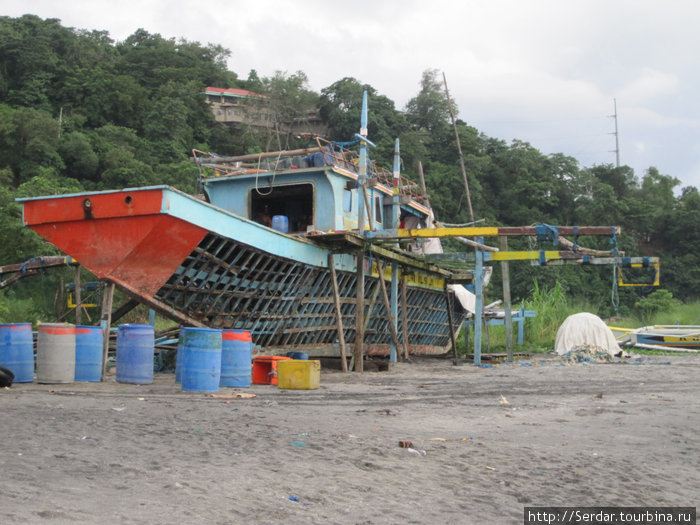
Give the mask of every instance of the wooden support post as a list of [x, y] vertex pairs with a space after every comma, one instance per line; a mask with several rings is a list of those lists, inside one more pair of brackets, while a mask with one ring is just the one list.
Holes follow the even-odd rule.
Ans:
[[329, 252], [328, 259], [328, 265], [331, 273], [334, 296], [334, 304], [337, 322], [337, 327], [341, 358], [342, 368], [343, 372], [348, 372], [344, 335], [340, 302], [339, 291], [334, 263], [334, 255]]
[[[391, 265], [391, 320], [394, 330], [398, 335], [398, 264], [394, 262]], [[399, 351], [399, 344], [397, 340], [397, 344], [392, 345], [390, 355], [390, 362], [397, 362], [397, 354]]]
[[81, 288], [80, 269], [80, 265], [76, 265], [74, 271], [74, 288], [75, 286], [74, 302], [76, 306], [75, 309], [75, 324], [80, 326], [82, 319], [82, 303]]
[[[481, 347], [482, 339], [483, 317], [483, 260], [484, 258], [482, 250], [476, 249], [475, 254], [476, 261], [475, 268], [475, 301], [476, 305], [475, 309], [474, 328], [474, 366], [481, 366]], [[477, 238], [477, 242], [483, 242], [482, 238]]]
[[357, 372], [363, 372], [364, 340], [364, 255], [361, 253], [357, 255], [356, 262], [357, 267], [356, 272], [356, 325], [356, 330], [353, 355], [354, 369]]
[[[512, 316], [511, 293], [510, 287], [509, 264], [506, 260], [501, 262], [503, 290], [504, 310], [505, 316], [504, 320], [505, 326], [507, 359], [510, 363], [513, 359], [513, 327]], [[506, 252], [508, 248], [507, 237], [500, 237], [500, 249]]]
[[419, 161], [418, 166], [418, 170], [419, 176], [422, 195], [425, 201], [426, 206], [430, 207], [430, 203], [429, 196], [427, 192], [426, 187], [423, 170], [422, 163], [423, 162]]
[[381, 288], [378, 286], [376, 286], [373, 292], [368, 305], [365, 300], [365, 305], [367, 305], [366, 312], [364, 316], [364, 326], [366, 327], [369, 325], [372, 314], [373, 316], [374, 309], [376, 305], [377, 299]]
[[403, 340], [403, 352], [404, 360], [408, 360], [409, 355], [408, 346], [408, 331], [409, 333], [408, 324], [408, 312], [406, 282], [405, 276], [402, 272], [401, 279], [402, 310], [402, 318]]
[[391, 312], [392, 312], [386, 286], [384, 279], [384, 269], [383, 265], [379, 259], [377, 259], [377, 266], [379, 273], [379, 280], [381, 288], [384, 304], [387, 313], [391, 318], [389, 320], [389, 324], [390, 332], [394, 346], [398, 349], [399, 343], [398, 337]]
[[471, 324], [465, 323], [465, 355], [469, 355], [469, 350], [471, 331]]
[[101, 325], [103, 332], [103, 352], [102, 375], [101, 381], [105, 380], [109, 347], [111, 323], [111, 313], [115, 286], [113, 282], [106, 281], [103, 293]]
[[453, 353], [456, 365], [458, 356], [457, 351], [455, 336], [455, 331], [454, 327], [452, 307], [452, 303], [447, 283], [445, 283], [445, 295], [447, 306], [448, 320], [450, 333], [450, 337]]

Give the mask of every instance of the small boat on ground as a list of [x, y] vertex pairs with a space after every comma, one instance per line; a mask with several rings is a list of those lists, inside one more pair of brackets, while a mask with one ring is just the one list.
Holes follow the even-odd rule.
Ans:
[[652, 345], [676, 348], [700, 348], [700, 326], [680, 325], [657, 325], [639, 328], [630, 332], [631, 343], [635, 345]]

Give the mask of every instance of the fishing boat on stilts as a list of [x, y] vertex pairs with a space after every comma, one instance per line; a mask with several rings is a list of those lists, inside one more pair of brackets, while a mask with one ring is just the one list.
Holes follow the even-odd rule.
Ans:
[[425, 262], [421, 255], [424, 247], [434, 241], [410, 239], [373, 242], [365, 235], [369, 231], [430, 227], [432, 212], [412, 183], [400, 176], [397, 159], [392, 173], [378, 168], [368, 159], [367, 100], [365, 93], [360, 132], [350, 144], [318, 141], [313, 148], [236, 157], [224, 157], [195, 151], [193, 158], [200, 170], [201, 196], [191, 196], [167, 186], [147, 187], [22, 199], [24, 223], [101, 279], [110, 282], [133, 299], [184, 325], [250, 330], [257, 353], [269, 354], [300, 350], [315, 356], [338, 355], [340, 344], [354, 345], [359, 335], [365, 353], [387, 355], [398, 346], [399, 354], [440, 354], [449, 350], [454, 333], [468, 314], [473, 299], [462, 286], [473, 279], [470, 271], [453, 272]]

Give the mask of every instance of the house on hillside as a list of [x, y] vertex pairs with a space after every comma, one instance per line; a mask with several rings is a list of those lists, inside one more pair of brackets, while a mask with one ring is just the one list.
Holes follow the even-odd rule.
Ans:
[[[275, 121], [273, 112], [266, 106], [267, 96], [243, 89], [207, 87], [205, 93], [207, 100], [211, 107], [216, 120], [229, 125], [245, 124], [256, 127], [275, 128]], [[327, 132], [327, 128], [320, 119], [316, 108], [307, 108], [305, 114], [290, 121], [277, 123], [279, 131], [299, 135], [317, 135], [322, 136]]]

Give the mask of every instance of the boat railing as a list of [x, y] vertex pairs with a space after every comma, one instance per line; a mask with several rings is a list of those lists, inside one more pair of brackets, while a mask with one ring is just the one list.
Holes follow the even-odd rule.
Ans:
[[[333, 166], [355, 173], [358, 171], [359, 157], [358, 153], [343, 144], [316, 137], [316, 147], [243, 155], [232, 157], [197, 150], [193, 150], [193, 160], [200, 170], [200, 178], [212, 176], [219, 177], [263, 173], [310, 167]], [[423, 203], [425, 199], [416, 183], [404, 176], [400, 176], [399, 193], [403, 199]], [[393, 172], [378, 166], [373, 160], [368, 163], [368, 173], [371, 178], [376, 178], [377, 183], [393, 188]], [[205, 173], [202, 168], [209, 169], [211, 173]]]
[[[399, 179], [399, 195], [408, 200], [424, 203], [425, 199], [420, 190], [418, 184], [412, 181], [405, 176], [401, 175]], [[374, 171], [379, 183], [392, 188], [393, 186], [393, 172], [390, 171], [384, 168], [374, 166]]]
[[354, 151], [346, 148], [341, 144], [327, 140], [317, 136], [316, 141], [324, 160], [327, 165], [333, 165], [351, 171], [356, 172], [359, 161], [359, 155]]

